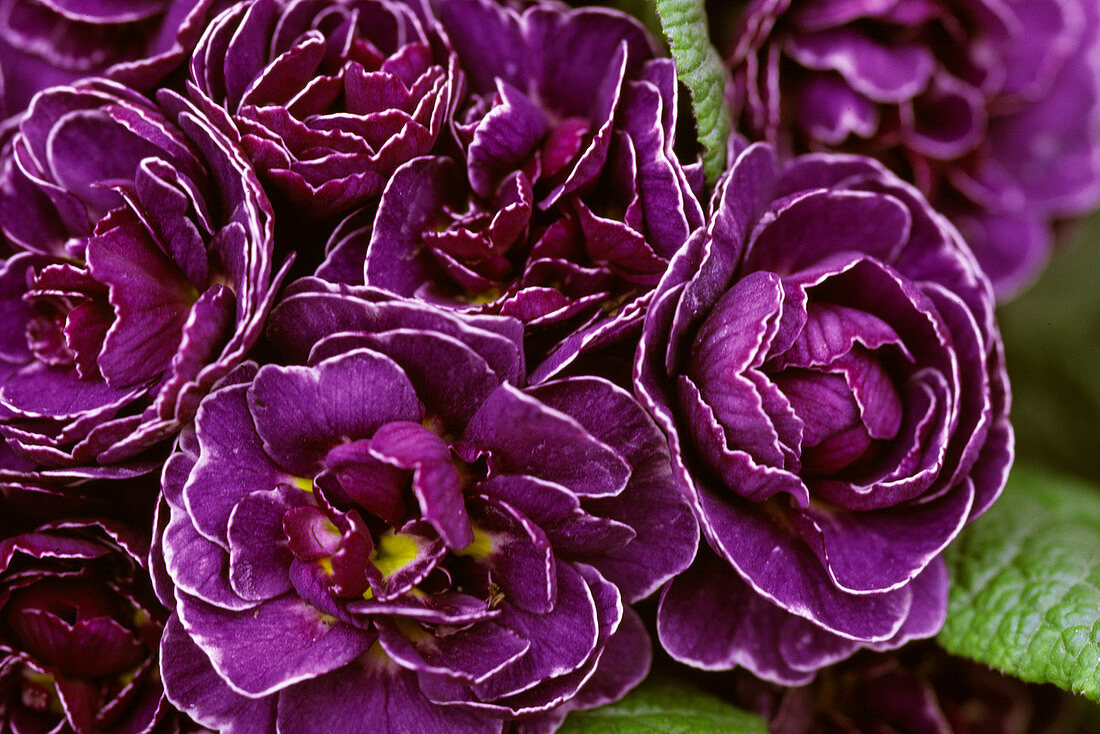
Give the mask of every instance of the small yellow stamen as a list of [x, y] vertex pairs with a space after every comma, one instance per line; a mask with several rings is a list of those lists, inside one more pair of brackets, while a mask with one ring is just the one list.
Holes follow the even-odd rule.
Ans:
[[476, 559], [483, 560], [487, 558], [494, 550], [494, 544], [490, 535], [476, 526], [472, 527], [474, 539], [472, 542], [463, 548], [455, 552], [457, 555], [470, 556]]
[[419, 545], [411, 537], [398, 534], [391, 529], [380, 535], [371, 556], [371, 561], [383, 576], [387, 578], [397, 571], [415, 560], [420, 550]]
[[310, 493], [314, 492], [314, 485], [313, 480], [302, 477], [293, 476], [290, 480], [290, 484], [305, 492]]

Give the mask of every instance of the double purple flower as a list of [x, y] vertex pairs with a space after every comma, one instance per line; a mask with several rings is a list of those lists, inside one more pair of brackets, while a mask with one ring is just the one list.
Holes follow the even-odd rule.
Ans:
[[274, 295], [271, 273], [272, 217], [269, 204], [239, 148], [177, 96], [163, 96], [166, 114], [133, 91], [105, 80], [90, 80], [74, 86], [54, 88], [38, 96], [19, 125], [19, 133], [4, 151], [0, 176], [0, 228], [11, 244], [0, 271], [0, 405], [0, 430], [7, 441], [2, 462], [7, 476], [23, 477], [32, 466], [73, 470], [84, 476], [117, 475], [120, 470], [101, 466], [134, 460], [153, 445], [173, 435], [193, 415], [204, 392], [237, 364], [255, 340]]
[[241, 136], [241, 144], [257, 170], [298, 208], [315, 217], [344, 213], [377, 197], [398, 165], [429, 152], [448, 127], [461, 80], [454, 55], [425, 3], [410, 0], [248, 0], [233, 6], [212, 21], [190, 61], [191, 92], [215, 120], [228, 115]]
[[690, 562], [698, 537], [697, 526], [677, 489], [663, 436], [630, 394], [598, 378], [574, 378], [523, 389], [522, 325], [503, 316], [460, 317], [371, 289], [339, 287], [308, 279], [293, 286], [271, 317], [271, 338], [296, 365], [243, 366], [207, 398], [164, 470], [165, 520], [155, 546], [163, 599], [175, 609], [162, 646], [164, 680], [170, 700], [205, 726], [245, 731], [315, 732], [366, 729], [385, 719], [394, 730], [497, 733], [513, 718], [520, 732], [554, 728], [568, 710], [614, 700], [646, 674], [650, 653], [644, 629], [627, 604], [648, 594]]
[[1065, 218], [1083, 215], [1100, 203], [1100, 11], [1092, 0], [859, 1], [757, 0], [746, 9], [731, 51], [737, 111], [744, 131], [795, 153], [823, 149], [870, 154], [916, 185], [959, 227], [1000, 296], [1010, 295], [1035, 277], [1052, 248], [1052, 225]]
[[0, 121], [23, 111], [35, 93], [47, 87], [72, 83], [86, 77], [105, 76], [138, 89], [150, 89], [162, 82], [191, 52], [209, 18], [219, 5], [226, 4], [220, 0], [79, 0], [59, 3], [48, 0], [0, 0]]
[[468, 94], [460, 99], [453, 123], [459, 151], [414, 159], [397, 170], [382, 195], [378, 209], [351, 217], [334, 234], [320, 276], [338, 282], [369, 285], [459, 311], [513, 315], [527, 324], [529, 352], [544, 354], [571, 335], [588, 342], [597, 338], [596, 330], [615, 331], [615, 321], [638, 320], [637, 299], [654, 287], [672, 255], [703, 220], [690, 180], [674, 152], [677, 101], [675, 71], [671, 60], [655, 58], [656, 44], [634, 18], [595, 7], [569, 10], [553, 4], [534, 5], [522, 13], [486, 0], [458, 0], [443, 4], [439, 12], [467, 79]]
[[947, 577], [940, 553], [966, 523], [981, 514], [1000, 493], [1013, 455], [1006, 378], [990, 288], [957, 234], [914, 190], [868, 158], [810, 154], [778, 167], [772, 149], [759, 143], [742, 151], [717, 187], [710, 224], [680, 250], [657, 290], [646, 319], [636, 365], [637, 389], [669, 436], [674, 460], [692, 495], [710, 548], [664, 591], [657, 625], [665, 648], [679, 659], [704, 668], [746, 667], [760, 676], [789, 685], [808, 681], [816, 670], [864, 646], [889, 647], [937, 632], [946, 612]]
[[[118, 522], [106, 520], [54, 521], [16, 533], [5, 527], [0, 543], [0, 729], [15, 732], [149, 732], [172, 710], [163, 695], [158, 668], [158, 642], [166, 615], [153, 594], [144, 564], [149, 541]], [[16, 511], [0, 496], [5, 525], [16, 521]]]

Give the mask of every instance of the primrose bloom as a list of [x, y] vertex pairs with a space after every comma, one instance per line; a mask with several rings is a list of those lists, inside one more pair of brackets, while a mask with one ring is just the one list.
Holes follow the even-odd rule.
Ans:
[[[42, 525], [25, 532], [4, 533], [0, 546], [0, 729], [6, 732], [148, 732], [172, 710], [164, 698], [158, 670], [158, 642], [166, 615], [153, 594], [144, 565], [149, 543], [126, 527], [110, 521], [63, 521]], [[13, 523], [12, 509], [0, 498], [5, 523]]]
[[402, 163], [429, 152], [448, 125], [460, 83], [456, 59], [426, 4], [412, 0], [245, 0], [213, 19], [191, 60], [192, 93], [215, 116], [214, 106], [230, 116], [241, 137], [241, 144], [260, 174], [299, 208], [314, 216], [325, 216], [347, 211], [379, 195], [393, 171]]
[[626, 604], [650, 593], [691, 561], [699, 531], [677, 488], [663, 436], [630, 394], [598, 378], [575, 378], [524, 389], [520, 323], [504, 317], [461, 317], [369, 289], [347, 289], [308, 279], [295, 285], [271, 317], [270, 339], [298, 365], [243, 366], [206, 399], [165, 469], [161, 528], [154, 550], [165, 601], [175, 607], [161, 647], [168, 699], [204, 726], [239, 731], [366, 731], [384, 721], [394, 731], [499, 732], [513, 719], [518, 732], [552, 730], [568, 710], [616, 699], [645, 676], [651, 655], [643, 626]]
[[940, 553], [965, 524], [983, 512], [1000, 493], [1013, 455], [1006, 378], [991, 289], [956, 232], [911, 188], [871, 159], [833, 154], [806, 155], [780, 168], [770, 147], [759, 143], [742, 151], [717, 187], [711, 220], [676, 257], [653, 297], [636, 359], [636, 387], [669, 436], [674, 461], [693, 495], [710, 549], [665, 589], [657, 626], [665, 648], [680, 660], [705, 668], [747, 667], [759, 676], [789, 685], [808, 681], [816, 670], [864, 646], [889, 647], [937, 632], [946, 612], [947, 579]]
[[52, 0], [1, 0], [0, 5], [0, 121], [24, 110], [35, 93], [47, 87], [71, 83], [83, 77], [106, 76], [135, 88], [146, 89], [154, 87], [183, 62], [198, 40], [206, 21], [223, 0], [125, 0], [113, 2], [56, 2]]
[[442, 5], [440, 14], [466, 74], [469, 90], [459, 103], [454, 125], [461, 150], [456, 158], [440, 155], [415, 159], [398, 169], [381, 197], [376, 216], [357, 215], [342, 225], [330, 243], [328, 260], [317, 274], [332, 281], [370, 285], [460, 311], [516, 316], [527, 325], [530, 349], [536, 341], [548, 350], [571, 334], [599, 329], [626, 318], [632, 304], [655, 286], [671, 257], [703, 219], [690, 180], [674, 153], [677, 95], [672, 60], [655, 58], [655, 42], [635, 20], [618, 12], [594, 8], [566, 9], [555, 4], [534, 5], [522, 13], [484, 0], [456, 0]]
[[1100, 10], [1094, 0], [1014, 0], [887, 2], [828, 0], [756, 0], [745, 10], [729, 59], [734, 71], [736, 104], [743, 130], [794, 152], [825, 149], [873, 155], [922, 190], [937, 209], [957, 224], [1000, 296], [1010, 295], [1032, 279], [1046, 260], [1052, 245], [1052, 223], [1089, 212], [1100, 202]]
[[0, 226], [13, 249], [0, 268], [0, 307], [4, 314], [0, 336], [0, 429], [18, 460], [43, 467], [79, 469], [88, 477], [108, 471], [101, 466], [133, 459], [190, 420], [204, 391], [236, 365], [257, 337], [274, 292], [270, 269], [272, 226], [270, 206], [239, 149], [177, 96], [163, 96], [172, 121], [137, 93], [106, 80], [90, 80], [79, 85], [50, 89], [36, 97], [3, 156], [0, 172]]

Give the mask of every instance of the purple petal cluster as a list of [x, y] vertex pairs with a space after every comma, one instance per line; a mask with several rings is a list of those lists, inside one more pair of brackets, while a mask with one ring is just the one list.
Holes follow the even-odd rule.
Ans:
[[1034, 278], [1051, 251], [1054, 222], [1089, 212], [1100, 200], [1100, 10], [1092, 0], [982, 0], [978, 3], [923, 0], [916, 2], [757, 0], [746, 9], [730, 55], [735, 79], [735, 107], [745, 131], [797, 152], [826, 149], [872, 154], [919, 187], [961, 229], [1000, 296], [1010, 295]]
[[690, 563], [699, 535], [689, 507], [679, 493], [663, 436], [630, 394], [599, 378], [579, 377], [523, 388], [522, 324], [508, 317], [462, 317], [366, 288], [349, 289], [306, 279], [294, 285], [272, 315], [270, 337], [292, 364], [241, 367], [207, 398], [165, 468], [163, 518], [154, 549], [162, 597], [174, 610], [162, 642], [163, 674], [169, 700], [204, 726], [242, 731], [306, 732], [364, 730], [383, 724], [395, 731], [498, 732], [512, 719], [518, 732], [552, 730], [568, 710], [616, 699], [646, 674], [650, 653], [645, 629], [627, 604], [650, 593]]
[[626, 321], [639, 321], [636, 301], [655, 286], [674, 252], [703, 221], [689, 175], [674, 153], [677, 97], [675, 71], [671, 60], [655, 58], [655, 42], [637, 22], [623, 14], [592, 8], [565, 10], [554, 4], [536, 4], [522, 13], [485, 0], [457, 0], [443, 4], [440, 13], [468, 83], [452, 120], [459, 151], [414, 159], [395, 171], [376, 209], [359, 213], [343, 223], [329, 242], [328, 258], [317, 274], [332, 281], [380, 287], [407, 297], [470, 313], [495, 313], [519, 317], [527, 326], [531, 353], [549, 352], [571, 335], [577, 335], [558, 361], [567, 361], [585, 343], [607, 337]]
[[[164, 697], [158, 669], [158, 641], [167, 615], [154, 596], [144, 564], [149, 542], [117, 522], [107, 520], [50, 522], [23, 532], [5, 533], [0, 543], [0, 727], [6, 732], [148, 732], [172, 710]], [[13, 509], [0, 501], [9, 523]]]
[[938, 632], [946, 610], [947, 579], [940, 553], [966, 523], [983, 512], [1001, 492], [1012, 454], [1007, 385], [991, 290], [956, 231], [913, 189], [870, 159], [829, 154], [806, 155], [780, 167], [771, 148], [758, 143], [742, 151], [717, 187], [710, 222], [677, 255], [655, 293], [646, 320], [636, 365], [637, 389], [670, 437], [673, 458], [692, 494], [710, 550], [665, 590], [657, 623], [663, 645], [677, 658], [708, 669], [744, 665], [759, 676], [787, 684], [805, 683], [821, 667], [865, 646], [890, 647]]
[[68, 84], [89, 76], [105, 76], [138, 89], [151, 89], [183, 63], [196, 44], [207, 20], [223, 2], [218, 0], [72, 0], [63, 3], [51, 0], [3, 0], [0, 4], [0, 121], [24, 111], [35, 92], [51, 86]]
[[453, 52], [425, 5], [415, 0], [249, 0], [235, 5], [212, 21], [190, 61], [191, 89], [216, 120], [221, 112], [229, 115], [251, 162], [270, 184], [314, 217], [342, 213], [377, 197], [398, 165], [429, 152], [448, 125], [461, 82]]
[[272, 223], [269, 203], [239, 149], [178, 97], [164, 96], [164, 112], [134, 91], [102, 79], [40, 93], [20, 123], [18, 133], [4, 150], [0, 178], [0, 228], [10, 241], [10, 251], [0, 270], [0, 406], [0, 430], [17, 456], [3, 462], [18, 477], [30, 466], [79, 469], [86, 477], [118, 472], [97, 466], [127, 461], [174, 434], [192, 417], [204, 392], [235, 366], [257, 338], [274, 293], [271, 271]]
[[672, 657], [702, 669], [743, 669], [780, 685], [800, 685], [861, 648], [890, 649], [937, 632], [945, 617], [948, 581], [941, 551], [1000, 494], [1012, 457], [1009, 398], [993, 300], [1024, 283], [1050, 248], [1050, 227], [1100, 200], [1098, 9], [1082, 0], [750, 1], [732, 55], [736, 111], [744, 131], [767, 142], [730, 141], [730, 163], [704, 213], [702, 165], [684, 133], [676, 66], [640, 22], [618, 11], [535, 0], [0, 0], [0, 733], [174, 732], [196, 726], [237, 734], [392, 731], [551, 734], [569, 712], [617, 700], [646, 676], [653, 655], [645, 623], [630, 606], [662, 588], [655, 630]]

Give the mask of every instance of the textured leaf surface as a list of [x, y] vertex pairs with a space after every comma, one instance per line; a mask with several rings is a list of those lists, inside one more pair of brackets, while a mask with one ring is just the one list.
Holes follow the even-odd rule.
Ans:
[[651, 679], [616, 704], [570, 714], [557, 734], [766, 734], [767, 728], [763, 719], [734, 707], [710, 695], [671, 681]]
[[693, 108], [698, 127], [699, 141], [703, 149], [703, 165], [708, 183], [713, 185], [726, 166], [726, 147], [731, 128], [730, 114], [724, 95], [726, 76], [723, 62], [709, 41], [708, 27], [703, 0], [656, 0], [656, 8], [665, 34], [670, 44], [672, 55], [677, 64], [679, 77], [691, 92]]
[[952, 587], [947, 622], [938, 639], [947, 650], [992, 666], [1030, 682], [1047, 682], [1100, 701], [1100, 489], [1082, 482], [1017, 466], [1001, 499], [946, 551], [952, 574]]

